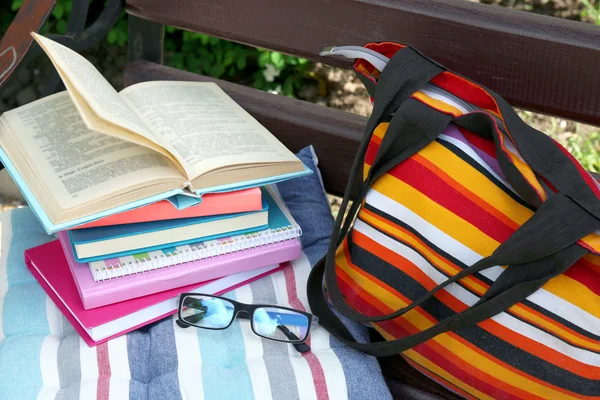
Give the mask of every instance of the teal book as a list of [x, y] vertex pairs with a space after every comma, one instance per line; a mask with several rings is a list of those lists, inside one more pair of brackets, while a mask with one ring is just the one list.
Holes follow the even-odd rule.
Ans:
[[276, 247], [282, 249], [288, 247], [289, 242], [293, 242], [301, 236], [302, 231], [277, 193], [270, 187], [262, 188], [263, 196], [268, 204], [268, 228], [251, 230], [242, 234], [231, 234], [214, 239], [196, 241], [186, 244], [163, 247], [159, 249], [148, 251], [142, 251], [127, 255], [113, 258], [106, 258], [88, 263], [89, 271], [94, 281], [110, 280], [120, 277], [173, 267], [196, 265], [202, 260], [206, 261], [218, 259], [229, 260], [228, 256], [235, 254], [242, 256], [252, 249], [265, 255]]
[[310, 170], [271, 133], [214, 83], [165, 81], [139, 83], [117, 92], [87, 60], [75, 52], [47, 38], [33, 34], [56, 68], [67, 90], [38, 100], [0, 115], [0, 159], [48, 233], [69, 229], [103, 217], [167, 199], [180, 209], [198, 204], [205, 193], [224, 192], [267, 185], [309, 174]]
[[264, 193], [262, 210], [232, 214], [228, 214], [138, 223], [68, 230], [68, 234], [74, 251], [75, 258], [78, 262], [82, 263], [129, 255], [135, 253], [152, 251], [167, 247], [181, 246], [190, 243], [217, 239], [224, 236], [239, 235], [250, 232], [269, 228], [269, 204], [272, 200], [267, 198], [270, 194]]

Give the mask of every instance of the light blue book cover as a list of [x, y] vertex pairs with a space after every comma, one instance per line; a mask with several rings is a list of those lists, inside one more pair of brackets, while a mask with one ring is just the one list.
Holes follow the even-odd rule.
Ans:
[[177, 209], [182, 209], [199, 204], [201, 201], [201, 196], [207, 193], [226, 192], [268, 185], [302, 176], [311, 174], [312, 172], [308, 167], [304, 166], [304, 170], [296, 173], [285, 174], [268, 178], [247, 181], [235, 184], [220, 185], [195, 191], [196, 196], [188, 194], [181, 189], [172, 190], [158, 195], [153, 196], [124, 205], [113, 208], [81, 218], [76, 219], [68, 222], [55, 224], [51, 222], [46, 213], [4, 151], [0, 147], [0, 160], [20, 190], [30, 207], [37, 217], [48, 234], [72, 228], [114, 214], [145, 206], [163, 200], [169, 200]]
[[[245, 215], [265, 212], [269, 213], [269, 201], [264, 197], [268, 194], [263, 193], [263, 202], [261, 210], [241, 213], [188, 218], [140, 223], [98, 227], [82, 229], [76, 229], [68, 231], [70, 240], [74, 250], [76, 260], [81, 263], [96, 261], [103, 259], [123, 256], [141, 252], [153, 251], [168, 246], [178, 246], [196, 242], [200, 240], [212, 240], [225, 236], [229, 236], [233, 234], [238, 235], [251, 232], [257, 230], [261, 230], [269, 228], [269, 224], [247, 229], [232, 231], [228, 231], [221, 234], [199, 237], [177, 242], [170, 242], [160, 245], [137, 248], [126, 251], [94, 257], [79, 258], [75, 249], [75, 245], [98, 242], [115, 239], [123, 238], [155, 232], [166, 231], [186, 226], [203, 224], [214, 221], [225, 221], [229, 219]], [[167, 231], [164, 235], [168, 235]]]
[[215, 239], [195, 241], [191, 243], [182, 245], [162, 247], [156, 250], [146, 252], [142, 251], [127, 255], [114, 258], [106, 258], [88, 263], [95, 280], [103, 280], [121, 276], [126, 266], [135, 263], [138, 270], [148, 270], [159, 268], [158, 264], [154, 262], [158, 258], [168, 261], [161, 263], [161, 267], [168, 266], [187, 261], [223, 255], [252, 248], [269, 245], [282, 241], [298, 238], [302, 233], [301, 229], [276, 193], [271, 192], [272, 188], [262, 187], [263, 197], [268, 202], [268, 228], [254, 229], [241, 234], [230, 233], [226, 236]]

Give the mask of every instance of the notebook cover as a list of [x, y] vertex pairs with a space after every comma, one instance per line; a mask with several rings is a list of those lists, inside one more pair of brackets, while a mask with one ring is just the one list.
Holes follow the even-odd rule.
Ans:
[[[143, 252], [147, 252], [157, 250], [166, 246], [178, 246], [197, 242], [200, 240], [212, 240], [226, 236], [243, 234], [253, 232], [259, 230], [267, 229], [269, 225], [262, 225], [235, 231], [227, 231], [227, 220], [237, 216], [260, 212], [268, 212], [268, 201], [263, 197], [261, 210], [237, 214], [208, 216], [204, 217], [169, 220], [123, 225], [101, 227], [86, 229], [71, 230], [67, 231], [73, 248], [75, 259], [82, 263], [123, 256]], [[75, 245], [79, 244], [95, 242], [100, 242], [104, 240], [128, 237], [141, 234], [159, 231], [164, 231], [190, 225], [197, 225], [216, 220], [221, 221], [225, 230], [219, 234], [207, 236], [202, 236], [177, 242], [168, 242], [152, 246], [140, 247], [115, 253], [104, 254], [90, 257], [80, 258], [75, 249]], [[168, 232], [165, 232], [165, 238], [168, 238]]]
[[224, 193], [210, 193], [203, 196], [200, 204], [180, 210], [176, 206], [170, 199], [162, 200], [152, 204], [109, 216], [83, 225], [75, 227], [75, 229], [82, 229], [95, 227], [139, 223], [162, 220], [166, 220], [198, 217], [214, 215], [240, 213], [260, 210], [262, 207], [262, 197], [260, 187]]
[[80, 296], [82, 302], [85, 309], [90, 309], [182, 286], [191, 282], [200, 282], [218, 278], [245, 271], [253, 270], [269, 265], [278, 264], [298, 258], [301, 252], [301, 246], [298, 240], [294, 239], [246, 250], [200, 260], [193, 261], [170, 267], [166, 267], [98, 282], [94, 281], [88, 264], [78, 263], [74, 258], [67, 235], [65, 231], [57, 233], [59, 238]]
[[[301, 230], [279, 197], [273, 187], [265, 187], [263, 197], [269, 204], [268, 222], [269, 228], [265, 230], [256, 231], [241, 235], [233, 235], [211, 240], [204, 240], [180, 246], [163, 247], [155, 251], [143, 252], [138, 252], [125, 256], [113, 258], [106, 258], [88, 263], [91, 271], [110, 271], [114, 273], [107, 273], [105, 279], [111, 279], [119, 276], [117, 269], [134, 264], [138, 264], [138, 271], [152, 270], [158, 267], [146, 268], [144, 264], [149, 260], [162, 259], [156, 264], [161, 263], [160, 268], [167, 268], [184, 260], [201, 259], [218, 256], [255, 247], [268, 245], [273, 243], [296, 238], [301, 235]], [[193, 251], [193, 255], [188, 254]]]
[[[130, 203], [66, 222], [55, 224], [51, 222], [46, 213], [4, 151], [0, 147], [0, 160], [3, 164], [25, 198], [28, 204], [48, 234], [71, 228], [111, 215], [136, 208], [175, 196], [188, 196], [182, 189], [177, 189]], [[196, 190], [195, 195], [200, 196], [207, 193], [215, 193], [246, 189], [273, 184], [298, 177], [312, 174], [312, 170], [304, 165], [304, 170], [296, 173], [292, 173], [233, 184], [222, 185]], [[198, 203], [194, 201], [187, 204], [194, 205]]]
[[[25, 260], [29, 270], [55, 304], [61, 311], [89, 346], [94, 346], [111, 339], [168, 316], [176, 313], [176, 298], [181, 293], [191, 291], [201, 291], [203, 287], [218, 288], [211, 291], [215, 294], [221, 294], [280, 270], [282, 266], [265, 267], [252, 273], [247, 272], [234, 276], [226, 277], [221, 281], [231, 283], [227, 285], [219, 284], [219, 280], [193, 284], [107, 306], [89, 310], [84, 309], [79, 297], [76, 286], [69, 272], [69, 267], [62, 250], [61, 243], [57, 240], [25, 251]], [[162, 302], [172, 300], [172, 311], [159, 315], [107, 338], [95, 341], [90, 337], [86, 330], [126, 316], [132, 313]]]
[[226, 220], [240, 216], [268, 211], [268, 203], [266, 199], [262, 199], [262, 206], [260, 210], [234, 214], [205, 216], [193, 218], [186, 218], [171, 220], [154, 221], [142, 223], [100, 227], [85, 229], [74, 229], [68, 231], [73, 244], [88, 243], [102, 241], [109, 239], [128, 237], [152, 232], [163, 231], [191, 225], [200, 225], [204, 223], [215, 221], [222, 221], [224, 226], [228, 225]]

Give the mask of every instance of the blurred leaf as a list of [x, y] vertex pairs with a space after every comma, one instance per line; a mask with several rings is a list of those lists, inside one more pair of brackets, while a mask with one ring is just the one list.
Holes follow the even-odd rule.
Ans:
[[228, 73], [229, 78], [233, 78], [237, 72], [237, 71], [236, 67], [232, 65], [233, 66], [230, 66], [227, 75]]
[[186, 59], [186, 64], [191, 72], [198, 72], [198, 68], [199, 70], [202, 61], [193, 54], [188, 54], [185, 59]]
[[228, 50], [225, 54], [224, 61], [223, 59], [223, 64], [226, 68], [227, 67], [232, 64], [235, 58], [235, 52], [232, 50]]
[[128, 39], [128, 35], [127, 35], [126, 31], [122, 31], [120, 30], [116, 32], [118, 33], [117, 43], [119, 46], [123, 46], [127, 43]]
[[114, 44], [116, 41], [118, 36], [116, 31], [114, 30], [116, 29], [113, 29], [108, 33], [107, 38], [107, 42], [110, 44]]
[[62, 4], [60, 3], [56, 3], [52, 11], [52, 15], [58, 20], [62, 18], [64, 14], [64, 9]]
[[247, 64], [246, 60], [246, 56], [247, 55], [243, 54], [239, 56], [238, 56], [236, 60], [236, 65], [239, 70], [243, 70], [246, 66]]
[[282, 54], [278, 52], [272, 52], [270, 56], [270, 58], [273, 64], [277, 69], [281, 69], [285, 66], [285, 62], [284, 58]]
[[65, 34], [67, 30], [67, 21], [63, 20], [65, 19], [61, 19], [57, 21], [56, 25], [56, 29], [59, 34]]
[[69, 1], [62, 1], [63, 7], [66, 14], [71, 12], [72, 8], [72, 0], [67, 0]]
[[11, 5], [11, 9], [13, 12], [18, 10], [21, 6], [23, 4], [23, 0], [13, 0]]
[[283, 90], [283, 94], [286, 96], [290, 97], [294, 97], [294, 77], [292, 76], [288, 76], [285, 80], [282, 88]]
[[270, 53], [266, 51], [261, 53], [260, 54], [258, 58], [258, 63], [261, 68], [264, 68], [266, 65], [271, 59]]

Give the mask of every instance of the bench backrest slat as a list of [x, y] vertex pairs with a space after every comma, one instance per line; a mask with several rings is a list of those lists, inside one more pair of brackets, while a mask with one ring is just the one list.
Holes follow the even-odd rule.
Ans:
[[[321, 48], [330, 45], [355, 44], [387, 40], [408, 43], [453, 70], [483, 84], [503, 96], [513, 105], [594, 124], [600, 125], [600, 75], [597, 68], [600, 63], [600, 27], [582, 23], [464, 1], [450, 0], [416, 0], [394, 1], [372, 0], [257, 0], [247, 1], [225, 0], [127, 0], [126, 11], [141, 18], [252, 45], [319, 60], [318, 53]], [[331, 59], [321, 61], [336, 64]]]

